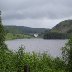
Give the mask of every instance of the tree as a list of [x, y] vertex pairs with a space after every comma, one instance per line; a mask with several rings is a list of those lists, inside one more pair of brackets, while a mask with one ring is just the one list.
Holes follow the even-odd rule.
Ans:
[[[6, 67], [8, 66], [7, 63], [8, 55], [7, 54], [9, 53], [7, 47], [5, 43], [5, 35], [4, 28], [2, 24], [1, 15], [1, 10], [0, 13], [0, 72], [9, 72], [5, 70], [7, 70]], [[9, 61], [8, 60], [8, 62], [9, 62]]]
[[46, 33], [45, 33], [43, 38], [46, 39], [64, 39], [68, 38], [67, 34], [65, 33], [52, 32], [48, 32]]
[[1, 15], [1, 10], [0, 13], [0, 49], [3, 48], [7, 48], [4, 42], [5, 40], [5, 35], [4, 28], [2, 24]]
[[63, 59], [65, 62], [67, 66], [66, 69], [67, 72], [72, 72], [72, 39], [71, 37], [65, 47], [62, 48], [62, 53]]

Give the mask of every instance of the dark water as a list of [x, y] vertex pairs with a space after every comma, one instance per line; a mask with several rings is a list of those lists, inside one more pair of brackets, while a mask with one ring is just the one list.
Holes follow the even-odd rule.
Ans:
[[61, 48], [65, 46], [65, 42], [66, 44], [67, 40], [51, 40], [37, 39], [15, 39], [17, 40], [12, 40], [6, 41], [6, 45], [7, 44], [9, 49], [15, 51], [17, 51], [22, 44], [23, 48], [25, 45], [25, 51], [30, 52], [34, 51], [35, 52], [40, 52], [41, 53], [46, 52], [50, 55], [56, 57], [57, 56], [61, 56]]

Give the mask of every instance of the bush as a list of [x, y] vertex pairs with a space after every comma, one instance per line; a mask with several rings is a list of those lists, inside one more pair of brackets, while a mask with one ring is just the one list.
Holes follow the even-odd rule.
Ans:
[[68, 72], [72, 72], [72, 39], [71, 37], [65, 47], [62, 48], [62, 53], [63, 59], [67, 66], [66, 67], [66, 71]]

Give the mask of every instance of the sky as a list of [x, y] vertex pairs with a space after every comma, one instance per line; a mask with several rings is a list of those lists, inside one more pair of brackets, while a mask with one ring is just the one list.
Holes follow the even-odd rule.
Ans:
[[51, 28], [60, 22], [64, 20], [71, 19], [72, 19], [72, 0], [0, 0], [0, 9], [2, 12], [2, 19], [3, 25], [11, 25], [22, 26], [26, 26], [34, 28]]

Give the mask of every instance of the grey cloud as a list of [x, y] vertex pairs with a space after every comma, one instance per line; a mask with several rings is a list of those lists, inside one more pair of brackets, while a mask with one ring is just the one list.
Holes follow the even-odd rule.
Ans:
[[3, 19], [18, 19], [33, 18], [44, 18], [45, 17], [51, 19], [59, 19], [72, 16], [72, 0], [1, 0], [0, 4], [0, 8], [3, 12], [2, 15]]

